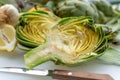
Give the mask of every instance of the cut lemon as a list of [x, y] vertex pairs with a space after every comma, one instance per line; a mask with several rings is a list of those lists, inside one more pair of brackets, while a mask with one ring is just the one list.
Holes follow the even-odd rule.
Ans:
[[16, 46], [17, 40], [16, 41], [16, 37], [15, 33], [16, 35], [15, 29], [12, 25], [4, 24], [2, 25], [0, 25], [1, 26], [0, 29], [0, 51], [5, 51], [10, 52], [14, 50]]

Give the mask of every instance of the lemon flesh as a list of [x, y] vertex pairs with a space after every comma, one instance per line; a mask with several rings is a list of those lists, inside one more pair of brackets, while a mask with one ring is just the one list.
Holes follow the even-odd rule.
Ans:
[[14, 50], [16, 45], [17, 39], [16, 41], [15, 35], [16, 37], [15, 33], [16, 34], [15, 30], [13, 26], [7, 24], [3, 24], [2, 26], [1, 24], [2, 28], [0, 28], [0, 51], [5, 51], [10, 52]]

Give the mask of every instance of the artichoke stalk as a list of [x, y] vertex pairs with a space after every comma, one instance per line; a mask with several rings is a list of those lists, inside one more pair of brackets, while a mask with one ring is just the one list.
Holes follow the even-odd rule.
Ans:
[[56, 64], [73, 65], [74, 65], [91, 60], [98, 57], [102, 55], [105, 50], [107, 49], [108, 45], [108, 38], [105, 34], [101, 26], [96, 26], [94, 23], [93, 19], [89, 17], [85, 17], [84, 16], [80, 17], [69, 17], [61, 19], [58, 23], [51, 28], [50, 29], [47, 35], [47, 37], [45, 43], [40, 45], [37, 47], [27, 52], [24, 56], [25, 62], [27, 66], [27, 69], [30, 69], [35, 67], [47, 61], [52, 61], [56, 63]]

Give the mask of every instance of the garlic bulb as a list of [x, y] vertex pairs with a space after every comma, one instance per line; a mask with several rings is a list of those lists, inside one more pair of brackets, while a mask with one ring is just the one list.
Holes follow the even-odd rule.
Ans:
[[16, 9], [13, 5], [9, 4], [7, 4], [0, 7], [0, 23], [4, 23], [9, 24], [14, 26], [18, 23], [19, 13], [17, 9], [17, 7]]

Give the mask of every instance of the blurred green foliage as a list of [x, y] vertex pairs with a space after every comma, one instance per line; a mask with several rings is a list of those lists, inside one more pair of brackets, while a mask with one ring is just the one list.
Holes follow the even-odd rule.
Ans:
[[7, 4], [11, 4], [15, 5], [16, 4], [16, 0], [0, 0], [0, 5]]

